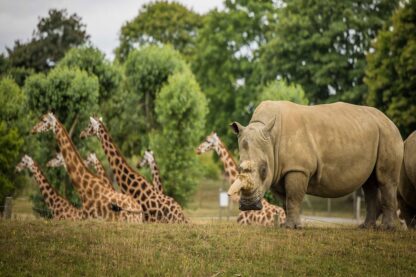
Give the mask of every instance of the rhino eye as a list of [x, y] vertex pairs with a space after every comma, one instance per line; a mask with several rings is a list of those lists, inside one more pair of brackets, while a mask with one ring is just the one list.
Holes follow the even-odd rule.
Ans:
[[267, 173], [267, 163], [265, 162], [261, 162], [259, 168], [259, 175], [262, 181], [264, 181], [266, 179]]

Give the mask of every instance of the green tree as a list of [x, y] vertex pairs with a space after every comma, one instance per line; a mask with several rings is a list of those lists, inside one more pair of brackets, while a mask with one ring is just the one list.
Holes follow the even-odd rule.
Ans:
[[0, 79], [0, 100], [2, 104], [0, 107], [0, 187], [0, 211], [3, 210], [4, 201], [6, 196], [12, 196], [21, 185], [22, 178], [15, 173], [14, 167], [19, 161], [20, 156], [22, 153], [24, 140], [25, 128], [26, 97], [17, 84], [11, 79], [7, 77]]
[[396, 123], [404, 137], [407, 137], [410, 133], [416, 129], [416, 21], [416, 0], [407, 1], [405, 5], [396, 11], [392, 18], [392, 25], [387, 27], [380, 31], [374, 44], [374, 52], [367, 56], [368, 66], [366, 72], [365, 84], [367, 84], [369, 92], [367, 100], [369, 105], [375, 106], [383, 111]]
[[309, 102], [305, 95], [304, 90], [300, 86], [292, 84], [288, 85], [282, 80], [278, 81], [274, 81], [270, 83], [263, 88], [261, 92], [258, 96], [257, 106], [261, 102], [267, 100], [275, 100], [273, 101], [283, 100], [290, 101], [295, 103], [307, 105]]
[[88, 42], [89, 36], [86, 32], [86, 26], [81, 22], [81, 18], [76, 14], [69, 15], [65, 9], [62, 10], [50, 9], [47, 17], [40, 18], [32, 37], [29, 42], [23, 43], [17, 40], [12, 48], [7, 48], [9, 62], [11, 67], [20, 67], [33, 69], [37, 72], [45, 72], [54, 66], [64, 55], [67, 50], [78, 45]]
[[194, 42], [198, 30], [201, 26], [201, 16], [194, 12], [189, 10], [181, 4], [174, 2], [157, 1], [152, 3], [146, 4], [139, 10], [139, 14], [133, 19], [122, 26], [119, 39], [121, 44], [116, 50], [116, 57], [121, 61], [126, 60], [130, 51], [135, 48], [150, 44], [172, 44], [176, 50], [182, 53], [185, 57], [189, 58], [194, 52], [195, 47]]
[[[36, 118], [49, 111], [53, 111], [57, 117], [64, 125], [68, 131], [79, 151], [85, 152], [84, 143], [80, 141], [78, 134], [83, 126], [77, 122], [86, 122], [92, 113], [97, 112], [99, 92], [99, 85], [97, 77], [77, 68], [58, 67], [53, 69], [46, 75], [41, 73], [30, 76], [25, 83], [24, 90], [28, 98], [28, 103], [29, 107], [33, 112]], [[55, 155], [58, 149], [53, 134], [50, 133], [36, 136], [37, 141], [32, 150], [34, 159], [42, 165], [44, 164]], [[51, 170], [45, 173], [52, 184], [66, 197], [76, 204], [80, 202], [75, 193], [65, 170], [61, 168], [56, 170]], [[38, 196], [33, 197], [35, 211], [39, 212], [43, 215], [49, 215], [42, 212], [46, 210], [42, 198]]]
[[253, 109], [253, 103], [256, 99], [256, 87], [262, 82], [257, 70], [259, 54], [258, 49], [268, 41], [270, 22], [275, 21], [274, 16], [276, 8], [272, 1], [227, 0], [223, 11], [213, 10], [205, 16], [203, 26], [198, 35], [196, 53], [192, 63], [193, 70], [201, 87], [208, 99], [210, 112], [207, 119], [208, 130], [215, 130], [222, 138], [225, 144], [234, 150], [236, 147], [235, 138], [228, 127], [229, 123], [234, 120], [247, 121]]
[[124, 65], [125, 79], [125, 87], [113, 100], [112, 106], [106, 112], [106, 117], [110, 117], [109, 125], [116, 140], [121, 142], [120, 147], [123, 153], [130, 156], [136, 154], [142, 145], [148, 145], [148, 138], [145, 134], [158, 126], [155, 113], [155, 103], [156, 95], [167, 81], [169, 76], [176, 72], [183, 71], [187, 66], [179, 52], [175, 51], [172, 47], [168, 46], [161, 47], [157, 46], [148, 46], [139, 50], [135, 50], [130, 53]]
[[107, 100], [117, 92], [121, 83], [122, 73], [120, 69], [109, 62], [101, 51], [94, 47], [87, 47], [83, 47], [73, 48], [69, 50], [56, 66], [59, 67], [63, 67], [78, 68], [98, 77], [99, 87], [99, 102], [101, 103]]
[[309, 99], [314, 103], [342, 100], [355, 103], [362, 103], [366, 89], [363, 83], [364, 70], [366, 65], [365, 54], [371, 49], [371, 42], [376, 36], [377, 32], [390, 17], [394, 8], [398, 5], [398, 0], [383, 0], [379, 1], [367, 0], [361, 1], [351, 0], [347, 1], [323, 0], [312, 1], [302, 0], [294, 0], [292, 1], [284, 1], [284, 6], [278, 14], [278, 21], [275, 27], [275, 36], [262, 50], [262, 58], [263, 76], [265, 80], [273, 80], [279, 76], [290, 83], [294, 82], [302, 85]]
[[151, 137], [151, 145], [156, 154], [160, 167], [165, 189], [168, 194], [172, 196], [180, 203], [184, 206], [196, 185], [196, 178], [199, 168], [194, 150], [203, 134], [207, 109], [206, 99], [194, 77], [188, 69], [184, 71], [176, 73], [170, 76], [167, 84], [163, 86], [156, 98], [156, 109], [157, 119], [162, 129], [155, 131]]

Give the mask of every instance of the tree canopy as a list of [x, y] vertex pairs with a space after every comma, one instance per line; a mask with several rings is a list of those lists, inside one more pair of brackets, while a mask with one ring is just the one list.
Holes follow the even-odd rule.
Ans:
[[197, 50], [191, 66], [202, 88], [208, 99], [210, 112], [207, 119], [207, 125], [210, 130], [215, 130], [223, 138], [224, 142], [232, 148], [236, 147], [234, 137], [229, 130], [228, 125], [231, 120], [247, 121], [252, 110], [253, 102], [256, 98], [256, 88], [261, 81], [257, 70], [258, 64], [258, 49], [267, 42], [270, 24], [274, 19], [275, 6], [272, 1], [262, 1], [226, 0], [224, 11], [212, 10], [204, 17], [204, 24], [197, 37]]
[[66, 51], [72, 47], [88, 42], [89, 36], [86, 32], [86, 27], [82, 22], [80, 17], [76, 14], [68, 15], [68, 11], [64, 10], [50, 9], [47, 17], [40, 18], [36, 28], [31, 39], [26, 43], [16, 40], [13, 48], [7, 48], [9, 63], [11, 67], [20, 67], [33, 69], [37, 72], [45, 72], [51, 68], [64, 56]]
[[366, 89], [363, 83], [364, 70], [366, 65], [365, 56], [371, 47], [371, 42], [376, 36], [377, 32], [389, 18], [397, 5], [398, 1], [385, 0], [379, 1], [368, 0], [362, 1], [328, 1], [320, 0], [311, 2], [306, 0], [295, 0], [291, 1], [284, 1], [285, 5], [278, 14], [278, 20], [274, 28], [275, 36], [262, 50], [262, 63], [264, 78], [268, 80], [273, 80], [279, 76], [290, 83], [294, 82], [302, 85], [312, 103], [318, 103], [337, 100], [339, 99], [354, 103], [362, 103], [364, 94]]
[[157, 1], [148, 4], [144, 4], [135, 18], [129, 21], [122, 26], [119, 38], [120, 44], [116, 51], [116, 55], [119, 60], [123, 61], [127, 59], [129, 53], [132, 49], [151, 44], [170, 44], [187, 58], [191, 57], [194, 52], [194, 41], [197, 33], [202, 24], [201, 16], [182, 5], [176, 2]]
[[369, 105], [375, 106], [385, 112], [398, 126], [405, 137], [416, 129], [416, 1], [413, 0], [408, 2], [393, 15], [392, 20], [392, 25], [388, 25], [381, 31], [380, 31], [374, 44], [374, 52], [367, 55], [368, 66], [365, 81], [369, 91], [367, 100]]

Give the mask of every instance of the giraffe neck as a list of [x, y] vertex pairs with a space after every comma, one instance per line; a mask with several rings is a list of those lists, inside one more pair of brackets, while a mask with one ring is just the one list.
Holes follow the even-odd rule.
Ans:
[[85, 192], [88, 186], [88, 182], [81, 182], [85, 177], [89, 179], [93, 178], [94, 176], [88, 169], [84, 164], [79, 154], [67, 132], [61, 123], [57, 120], [55, 128], [55, 134], [59, 148], [65, 161], [67, 171], [70, 177], [72, 183], [80, 195], [80, 197], [85, 199]]
[[48, 182], [46, 178], [40, 168], [37, 164], [33, 164], [32, 169], [33, 175], [39, 187], [44, 200], [50, 210], [54, 210], [54, 203], [58, 202], [58, 200], [64, 200], [58, 193]]
[[231, 184], [235, 181], [238, 170], [237, 171], [237, 166], [234, 160], [225, 146], [220, 139], [217, 144], [215, 146], [215, 150], [223, 164], [226, 176], [229, 183]]
[[135, 191], [134, 182], [126, 182], [126, 177], [133, 176], [140, 183], [142, 191], [152, 189], [143, 176], [138, 173], [132, 169], [122, 155], [117, 147], [114, 143], [110, 135], [104, 127], [103, 124], [100, 124], [98, 136], [106, 156], [116, 178], [117, 182], [121, 188], [122, 193], [127, 193], [130, 191]]
[[96, 170], [98, 176], [103, 177], [107, 177], [106, 174], [105, 170], [101, 162], [97, 159], [94, 162], [94, 166]]
[[152, 177], [152, 182], [159, 192], [163, 192], [163, 188], [160, 176], [160, 171], [155, 160], [156, 159], [154, 159], [149, 162], [149, 166], [151, 171]]

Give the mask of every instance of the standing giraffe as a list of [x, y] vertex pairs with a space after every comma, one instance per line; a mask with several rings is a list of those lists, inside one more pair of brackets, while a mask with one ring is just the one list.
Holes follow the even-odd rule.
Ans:
[[51, 113], [47, 113], [42, 117], [40, 122], [33, 127], [32, 133], [40, 133], [52, 130], [54, 134], [63, 157], [65, 161], [66, 168], [71, 180], [83, 203], [83, 209], [84, 217], [91, 218], [96, 218], [108, 220], [135, 222], [142, 222], [143, 218], [141, 206], [136, 203], [131, 197], [115, 192], [108, 188], [100, 178], [96, 176], [86, 167], [67, 132], [59, 120]]
[[92, 136], [97, 136], [100, 141], [108, 160], [122, 192], [130, 195], [134, 197], [142, 207], [145, 217], [145, 221], [150, 222], [177, 223], [187, 223], [188, 221], [184, 215], [181, 206], [172, 198], [161, 193], [146, 181], [144, 177], [130, 167], [115, 144], [113, 143], [112, 139], [101, 120], [97, 118], [90, 117], [90, 123], [86, 129], [82, 131], [80, 137], [84, 138]]
[[[215, 132], [213, 132], [206, 137], [205, 141], [200, 144], [196, 151], [197, 154], [201, 154], [214, 149], [218, 155], [223, 164], [225, 172], [225, 175], [229, 183], [231, 184], [235, 181], [238, 171], [236, 163], [227, 149]], [[261, 202], [263, 206], [262, 210], [256, 211], [243, 211], [239, 213], [237, 220], [238, 224], [258, 224], [266, 226], [274, 226], [274, 215], [277, 214], [279, 215], [279, 224], [285, 223], [286, 217], [285, 211], [280, 207], [273, 205], [268, 202], [263, 198]], [[238, 201], [239, 196], [231, 196], [232, 200], [236, 202]]]
[[145, 151], [144, 155], [141, 161], [139, 161], [136, 167], [141, 168], [145, 167], [146, 165], [150, 168], [152, 176], [152, 183], [155, 188], [160, 192], [163, 193], [163, 188], [160, 176], [160, 172], [154, 157], [153, 151], [147, 150], [149, 151]]
[[75, 207], [67, 200], [58, 193], [55, 188], [50, 185], [47, 180], [40, 168], [38, 164], [28, 155], [24, 155], [21, 160], [19, 164], [16, 166], [16, 170], [20, 172], [26, 167], [33, 175], [40, 189], [42, 195], [47, 206], [52, 213], [54, 219], [64, 219], [81, 220], [83, 216], [82, 210]]
[[[96, 175], [102, 180], [104, 185], [109, 188], [113, 190], [114, 190], [114, 188], [111, 183], [111, 182], [106, 175], [105, 172], [104, 168], [100, 161], [99, 161], [94, 153], [90, 153], [87, 157], [87, 159], [83, 161], [85, 165], [91, 168], [92, 167], [96, 170], [97, 174]], [[47, 162], [46, 166], [48, 167], [52, 167], [56, 168], [61, 167], [66, 167], [64, 159], [62, 155], [62, 153], [58, 153], [55, 158], [52, 159]]]

